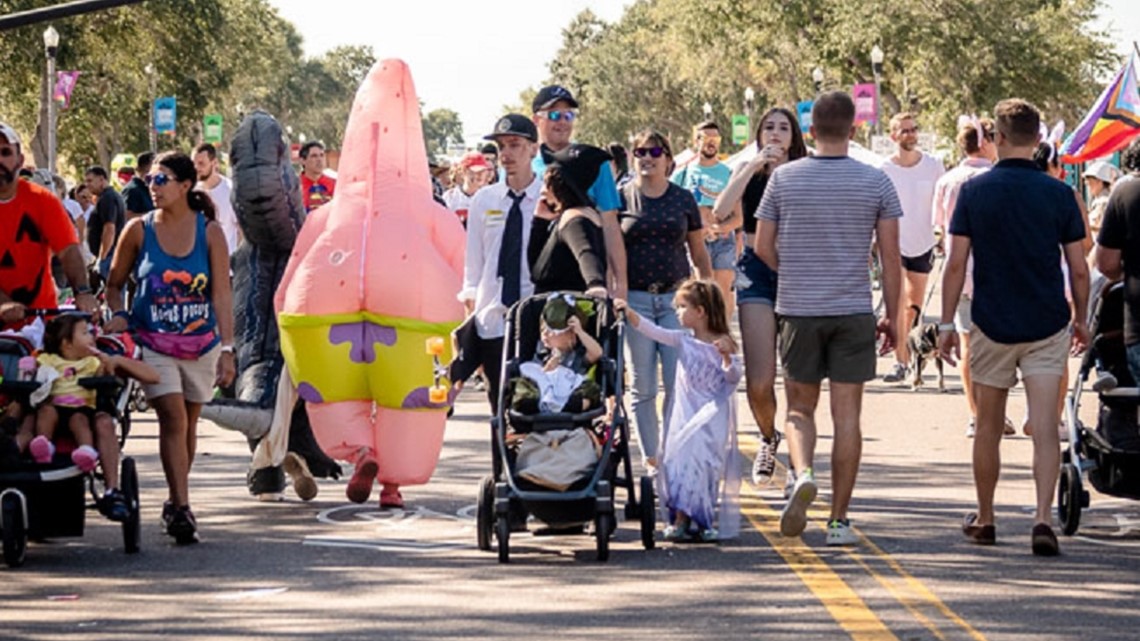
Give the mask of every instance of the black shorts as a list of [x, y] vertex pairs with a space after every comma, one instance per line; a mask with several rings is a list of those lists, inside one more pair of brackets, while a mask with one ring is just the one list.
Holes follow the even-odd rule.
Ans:
[[901, 261], [903, 267], [906, 271], [923, 274], [929, 274], [933, 270], [934, 260], [934, 249], [932, 248], [920, 256], [912, 257], [902, 256]]
[[88, 429], [94, 430], [96, 413], [95, 409], [88, 407], [71, 407], [54, 405], [58, 415], [57, 432], [69, 430], [70, 421], [72, 416], [76, 414], [82, 414], [87, 418], [88, 424]]

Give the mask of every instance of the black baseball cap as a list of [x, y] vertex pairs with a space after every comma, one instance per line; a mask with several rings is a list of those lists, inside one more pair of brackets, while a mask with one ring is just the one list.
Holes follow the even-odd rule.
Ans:
[[532, 111], [536, 113], [542, 110], [549, 108], [557, 102], [564, 101], [574, 108], [578, 108], [580, 106], [569, 90], [559, 85], [546, 86], [539, 90], [532, 103]]
[[496, 140], [501, 136], [520, 136], [532, 142], [538, 142], [538, 133], [535, 125], [530, 118], [517, 113], [510, 113], [500, 118], [496, 123], [492, 133], [484, 136], [484, 140]]

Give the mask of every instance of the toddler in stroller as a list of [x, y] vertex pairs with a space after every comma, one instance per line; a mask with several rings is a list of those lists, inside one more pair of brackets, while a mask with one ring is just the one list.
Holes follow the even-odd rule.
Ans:
[[99, 351], [85, 316], [77, 314], [62, 314], [49, 321], [45, 330], [43, 352], [37, 357], [38, 369], [35, 379], [42, 384], [31, 396], [31, 405], [38, 405], [35, 414], [35, 435], [28, 445], [28, 452], [37, 464], [50, 464], [56, 454], [55, 435], [61, 426], [69, 432], [77, 447], [70, 452], [70, 460], [84, 473], [92, 472], [98, 463], [102, 463], [106, 488], [100, 509], [109, 519], [121, 522], [128, 518], [129, 510], [126, 498], [120, 490], [118, 481], [119, 447], [113, 419], [108, 413], [96, 410], [96, 390], [84, 386], [80, 379], [109, 375], [123, 375], [150, 383], [158, 382], [158, 374], [150, 365], [121, 356], [109, 356]]
[[541, 324], [541, 347], [534, 361], [519, 364], [520, 375], [507, 382], [507, 395], [511, 409], [522, 414], [534, 414], [559, 412], [580, 413], [599, 406], [601, 402], [601, 388], [589, 377], [593, 367], [603, 355], [602, 346], [583, 327], [583, 314], [576, 306], [574, 298], [569, 295], [552, 294], [542, 309]]

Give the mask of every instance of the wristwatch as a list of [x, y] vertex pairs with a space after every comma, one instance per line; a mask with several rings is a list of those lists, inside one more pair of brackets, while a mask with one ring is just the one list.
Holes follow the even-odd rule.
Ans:
[[956, 326], [955, 323], [952, 322], [948, 323], [940, 323], [936, 326], [939, 333], [946, 332], [952, 332], [956, 330]]
[[220, 348], [220, 353], [224, 353], [235, 354], [235, 347], [232, 345], [222, 345]]
[[75, 291], [76, 295], [87, 295], [92, 294], [92, 288], [88, 285], [81, 285], [77, 287], [76, 286]]

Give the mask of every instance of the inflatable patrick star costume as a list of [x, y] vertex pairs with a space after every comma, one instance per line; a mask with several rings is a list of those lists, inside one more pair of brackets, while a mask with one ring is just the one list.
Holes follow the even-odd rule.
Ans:
[[407, 64], [399, 60], [383, 60], [370, 70], [355, 98], [345, 134], [336, 193], [331, 202], [310, 213], [300, 233], [275, 298], [283, 352], [290, 376], [307, 407], [316, 441], [329, 456], [355, 463], [356, 469], [345, 493], [355, 502], [366, 502], [375, 481], [382, 483], [381, 506], [403, 506], [397, 486], [427, 483], [438, 461], [448, 409], [454, 397], [445, 364], [451, 360], [450, 334], [462, 320], [465, 312], [453, 294], [461, 288], [465, 239], [460, 221], [433, 200], [418, 101]]

